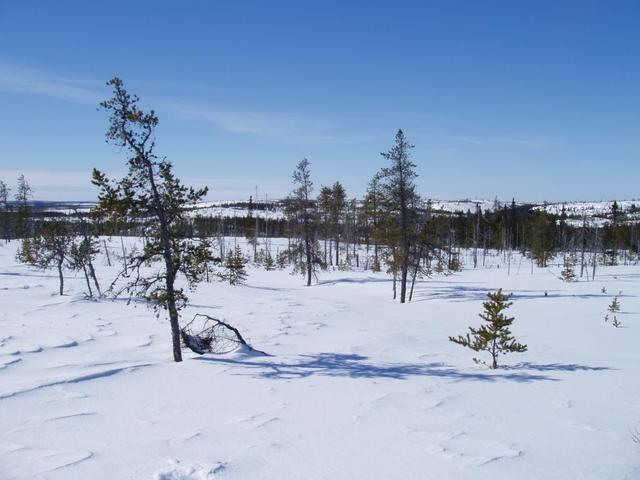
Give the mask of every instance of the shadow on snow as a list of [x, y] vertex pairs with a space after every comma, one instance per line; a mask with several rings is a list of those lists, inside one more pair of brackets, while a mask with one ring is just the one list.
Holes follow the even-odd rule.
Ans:
[[[423, 289], [422, 288], [415, 290], [412, 302], [436, 300], [469, 301], [483, 301], [487, 299], [487, 294], [496, 290], [496, 288], [490, 288], [459, 286], [438, 287]], [[556, 293], [560, 290], [546, 290], [548, 296], [545, 296], [545, 290], [514, 290], [504, 289], [504, 293], [511, 294], [511, 300], [533, 300], [549, 298], [578, 298], [582, 299], [599, 298], [606, 299], [612, 295], [599, 293], [593, 294], [582, 294]], [[617, 295], [620, 297], [626, 296], [624, 295]]]
[[[521, 382], [526, 382], [546, 380], [553, 381], [558, 380], [545, 375], [520, 372], [506, 373], [499, 370], [488, 372], [463, 372], [442, 363], [376, 364], [368, 362], [368, 357], [356, 354], [320, 353], [313, 355], [302, 355], [300, 361], [294, 362], [246, 359], [238, 359], [203, 357], [196, 357], [197, 360], [252, 369], [256, 371], [253, 375], [258, 378], [273, 379], [288, 379], [305, 378], [316, 375], [336, 377], [375, 379], [406, 379], [413, 376], [436, 377], [459, 381], [468, 380], [494, 382], [499, 380]], [[560, 370], [597, 370], [601, 368], [584, 367], [579, 365], [569, 365], [552, 367], [543, 365], [530, 366], [524, 368], [547, 371]]]

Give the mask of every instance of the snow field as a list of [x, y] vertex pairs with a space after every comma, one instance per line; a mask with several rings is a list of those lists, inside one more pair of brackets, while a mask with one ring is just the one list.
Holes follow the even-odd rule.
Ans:
[[[418, 282], [412, 304], [400, 305], [392, 300], [390, 279], [384, 274], [342, 271], [321, 272], [319, 284], [305, 288], [301, 277], [251, 268], [247, 285], [203, 284], [191, 297], [183, 319], [199, 312], [228, 319], [255, 346], [271, 356], [252, 355], [239, 351], [221, 356], [199, 356], [186, 351], [183, 364], [172, 363], [168, 322], [137, 301], [128, 306], [125, 299], [92, 301], [84, 297], [84, 278], [69, 276], [67, 295], [57, 296], [57, 275], [15, 263], [17, 243], [0, 245], [0, 479], [191, 479], [485, 479], [632, 479], [640, 477], [640, 446], [632, 442], [630, 431], [640, 427], [640, 365], [637, 345], [640, 340], [640, 266], [601, 267], [595, 282], [563, 283], [548, 269], [506, 268], [467, 269], [452, 276], [438, 276]], [[502, 357], [503, 368], [493, 371], [472, 362], [473, 353], [446, 340], [480, 323], [478, 315], [487, 292], [501, 287], [513, 296], [514, 336], [529, 346], [529, 352]], [[620, 290], [622, 329], [603, 322], [607, 306]], [[118, 269], [100, 258], [96, 270], [105, 287]], [[120, 250], [120, 240], [113, 238], [112, 253]]]

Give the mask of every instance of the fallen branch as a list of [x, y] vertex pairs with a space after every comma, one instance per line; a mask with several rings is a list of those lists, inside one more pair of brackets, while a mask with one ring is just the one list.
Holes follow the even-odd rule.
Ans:
[[245, 341], [238, 329], [222, 320], [203, 314], [196, 314], [192, 320], [181, 328], [181, 336], [184, 346], [196, 353], [202, 355], [206, 353], [222, 354], [231, 352], [240, 346], [244, 347], [250, 351], [266, 355], [266, 353], [259, 350], [255, 349]]

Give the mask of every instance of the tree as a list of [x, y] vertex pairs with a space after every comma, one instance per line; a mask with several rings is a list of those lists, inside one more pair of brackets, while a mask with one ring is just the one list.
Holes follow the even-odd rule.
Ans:
[[610, 305], [608, 306], [608, 310], [613, 313], [616, 313], [620, 311], [620, 303], [617, 296], [615, 296], [612, 301]]
[[223, 279], [228, 281], [230, 285], [243, 284], [248, 276], [245, 268], [246, 260], [243, 255], [240, 246], [236, 245], [233, 251], [229, 251], [224, 266], [225, 271], [222, 275]]
[[564, 257], [563, 264], [563, 268], [560, 274], [562, 280], [566, 282], [572, 282], [576, 280], [576, 275], [574, 271], [574, 267], [576, 262], [574, 255], [568, 255]]
[[336, 181], [331, 189], [330, 223], [332, 227], [335, 247], [335, 264], [338, 268], [340, 264], [340, 256], [339, 252], [341, 221], [346, 204], [346, 191], [340, 182]]
[[61, 221], [49, 221], [43, 223], [37, 235], [33, 238], [23, 238], [21, 248], [17, 255], [18, 261], [36, 266], [43, 269], [56, 268], [59, 276], [59, 294], [63, 296], [64, 290], [64, 279], [63, 268], [68, 256], [70, 247], [72, 242], [72, 238], [65, 223]]
[[322, 186], [317, 200], [317, 204], [319, 219], [319, 225], [320, 233], [324, 239], [324, 263], [326, 264], [331, 260], [328, 257], [327, 243], [331, 233], [331, 214], [333, 202], [333, 192], [331, 187]]
[[[138, 105], [139, 98], [128, 93], [122, 81], [116, 77], [106, 83], [113, 88], [113, 97], [101, 103], [101, 107], [109, 113], [109, 128], [106, 134], [106, 141], [123, 149], [128, 153], [128, 174], [123, 178], [114, 182], [97, 169], [93, 170], [93, 183], [100, 188], [99, 208], [107, 215], [136, 217], [144, 226], [146, 241], [143, 250], [130, 252], [128, 260], [129, 268], [117, 277], [127, 279], [127, 284], [116, 295], [123, 292], [144, 297], [156, 308], [162, 308], [168, 311], [171, 330], [174, 361], [180, 362], [182, 358], [180, 339], [179, 311], [185, 306], [187, 299], [184, 289], [175, 286], [177, 275], [182, 274], [186, 280], [188, 287], [193, 288], [205, 278], [209, 263], [213, 260], [208, 244], [191, 241], [183, 236], [181, 225], [185, 223], [187, 212], [206, 195], [207, 188], [197, 189], [185, 187], [173, 173], [172, 164], [155, 153], [155, 131], [159, 121], [153, 109], [145, 113]], [[145, 264], [161, 261], [162, 267], [159, 271], [145, 275], [141, 269]]]
[[30, 229], [31, 208], [29, 204], [29, 200], [32, 195], [32, 190], [23, 173], [18, 178], [16, 192], [14, 197], [17, 204], [16, 217], [16, 234], [18, 238], [26, 238], [31, 234]]
[[372, 267], [372, 271], [376, 272], [380, 271], [379, 250], [379, 243], [385, 239], [381, 227], [383, 223], [384, 213], [383, 207], [384, 201], [381, 189], [381, 173], [376, 173], [369, 183], [363, 205], [363, 211], [365, 218], [369, 219], [374, 250], [374, 259]]
[[[516, 342], [509, 329], [514, 319], [513, 317], [507, 317], [504, 311], [513, 304], [508, 301], [509, 296], [502, 293], [502, 289], [497, 290], [499, 291], [487, 293], [489, 300], [483, 303], [484, 312], [478, 315], [488, 323], [476, 329], [469, 326], [470, 333], [465, 336], [449, 337], [450, 341], [471, 349], [475, 351], [485, 351], [491, 354], [492, 360], [490, 368], [494, 369], [498, 367], [497, 359], [499, 355], [514, 352], [523, 352], [527, 351], [527, 346]], [[475, 358], [475, 363], [485, 363]]]
[[276, 269], [275, 263], [271, 254], [269, 250], [268, 252], [267, 250], [265, 258], [264, 265], [265, 270], [270, 271], [272, 271]]
[[320, 263], [317, 253], [318, 249], [316, 244], [315, 237], [317, 222], [315, 205], [312, 199], [313, 185], [310, 173], [310, 162], [305, 158], [297, 164], [293, 174], [294, 189], [288, 198], [288, 212], [293, 221], [299, 241], [298, 245], [294, 248], [296, 256], [304, 256], [300, 269], [306, 277], [306, 285], [310, 287], [312, 277], [315, 273], [316, 266]]
[[73, 241], [70, 246], [68, 254], [67, 264], [70, 269], [83, 272], [86, 282], [89, 297], [93, 297], [93, 293], [91, 285], [92, 280], [100, 298], [102, 295], [101, 289], [95, 273], [93, 262], [96, 256], [100, 251], [98, 239], [85, 234], [77, 241]]
[[11, 239], [10, 216], [9, 206], [8, 197], [9, 199], [10, 188], [2, 181], [0, 181], [0, 211], [2, 215], [2, 221], [3, 235], [7, 243]]
[[391, 166], [381, 170], [383, 195], [387, 210], [393, 222], [392, 229], [396, 231], [398, 239], [397, 251], [394, 257], [398, 258], [400, 277], [400, 303], [406, 303], [407, 279], [412, 248], [416, 235], [418, 219], [417, 214], [417, 208], [420, 198], [416, 191], [415, 180], [417, 176], [415, 171], [416, 165], [410, 161], [410, 150], [415, 147], [408, 142], [402, 130], [398, 130], [395, 139], [395, 144], [389, 151], [380, 153], [383, 157], [391, 162]]
[[534, 212], [529, 223], [529, 230], [528, 234], [529, 242], [529, 248], [532, 257], [535, 261], [538, 267], [546, 267], [549, 259], [553, 257], [555, 232], [555, 222], [554, 218], [543, 210], [539, 210]]

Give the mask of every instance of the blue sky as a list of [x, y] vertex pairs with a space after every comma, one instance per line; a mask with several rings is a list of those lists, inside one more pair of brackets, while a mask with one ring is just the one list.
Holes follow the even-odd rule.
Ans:
[[390, 146], [396, 130], [402, 127], [413, 144], [420, 191], [425, 197], [549, 200], [640, 198], [640, 1], [460, 1], [423, 2], [186, 1], [58, 1], [0, 0], [0, 179], [13, 184], [18, 173], [25, 172], [39, 199], [92, 199], [96, 194], [88, 179], [94, 165], [113, 175], [124, 172], [125, 155], [104, 142], [107, 115], [95, 108], [110, 92], [103, 83], [116, 74], [159, 115], [158, 145], [187, 183], [210, 185], [210, 199], [245, 199], [258, 187], [260, 196], [282, 197], [290, 188], [291, 170], [300, 158], [309, 157], [316, 186], [342, 180], [351, 196], [363, 194], [368, 179], [385, 163], [378, 153]]

